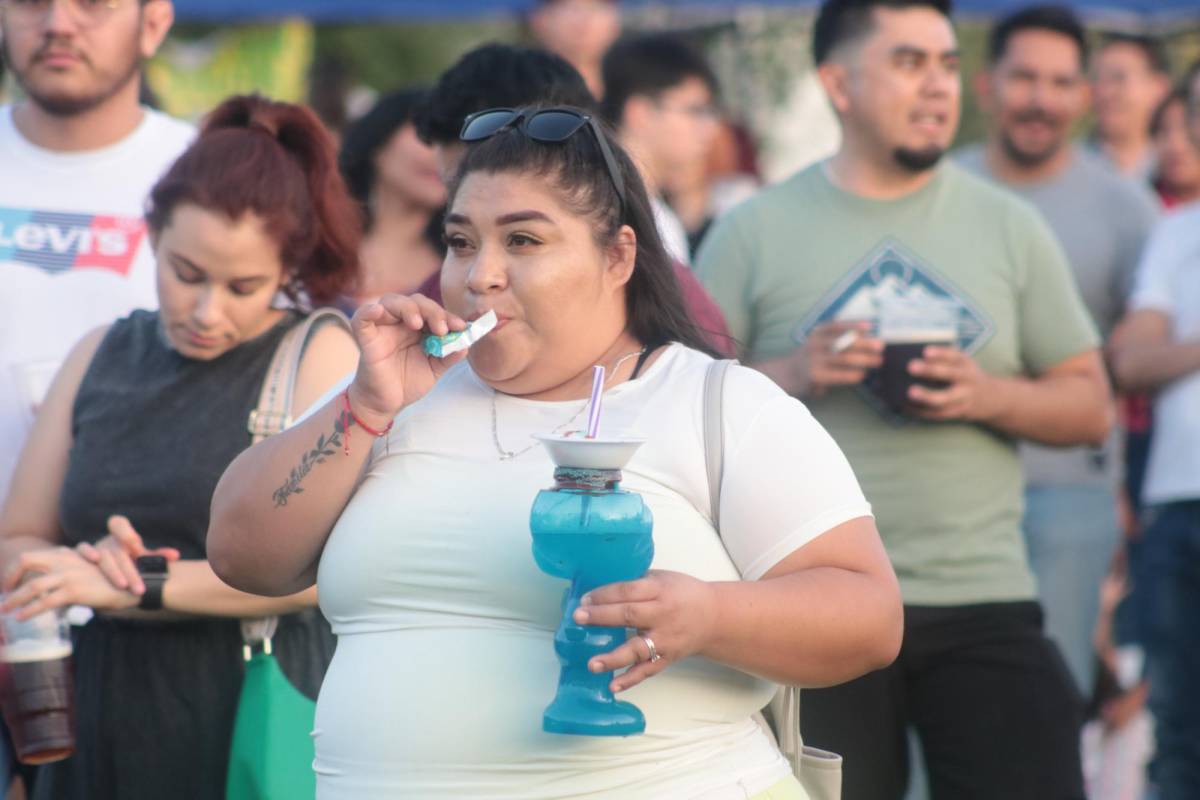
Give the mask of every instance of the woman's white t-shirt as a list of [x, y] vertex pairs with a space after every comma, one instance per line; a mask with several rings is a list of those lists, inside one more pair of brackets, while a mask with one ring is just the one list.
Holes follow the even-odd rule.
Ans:
[[[321, 559], [318, 582], [321, 607], [340, 639], [319, 698], [314, 734], [319, 800], [382, 798], [637, 798], [747, 797], [788, 775], [788, 765], [750, 718], [775, 692], [774, 684], [700, 657], [686, 659], [620, 696], [640, 707], [647, 720], [646, 734], [622, 738], [554, 735], [541, 731], [542, 712], [555, 694], [559, 667], [552, 644], [566, 582], [539, 572], [530, 550], [529, 513], [537, 491], [552, 485], [553, 463], [539, 444], [513, 460], [501, 461], [493, 433], [504, 450], [518, 451], [533, 443], [532, 434], [583, 427], [583, 402], [536, 402], [493, 393], [464, 362], [449, 371], [427, 397], [403, 412], [332, 532]], [[711, 526], [702, 429], [702, 388], [710, 357], [674, 344], [637, 379], [612, 388], [604, 397], [604, 432], [648, 439], [624, 471], [623, 488], [640, 493], [654, 516], [654, 569], [683, 572], [705, 580], [756, 580], [793, 551], [840, 523], [871, 513], [844, 455], [807, 410], [759, 373], [737, 366], [728, 373], [724, 413], [725, 471], [721, 501], [722, 536]]]

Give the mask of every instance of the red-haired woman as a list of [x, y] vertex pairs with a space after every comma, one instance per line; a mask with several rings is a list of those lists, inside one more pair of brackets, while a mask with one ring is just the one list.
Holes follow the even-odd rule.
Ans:
[[[252, 442], [246, 426], [277, 344], [304, 316], [298, 308], [335, 299], [353, 277], [359, 236], [356, 211], [337, 170], [334, 143], [306, 108], [240, 96], [214, 110], [196, 141], [153, 188], [146, 215], [157, 259], [159, 312], [140, 311], [84, 338], [65, 361], [42, 406], [0, 518], [6, 608], [27, 615], [75, 604], [93, 607], [95, 618], [75, 632], [76, 755], [42, 769], [34, 796], [53, 799], [222, 798], [233, 723], [243, 672], [239, 618], [283, 614], [274, 642], [282, 665], [293, 681], [314, 692], [332, 640], [314, 608], [315, 588], [285, 597], [263, 598], [233, 590], [217, 578], [206, 559], [205, 538], [213, 489], [226, 466]], [[323, 326], [313, 335], [299, 370], [292, 409], [303, 409], [355, 366], [358, 353], [352, 339], [338, 326]], [[133, 559], [144, 554], [164, 555], [169, 562], [164, 584]]]

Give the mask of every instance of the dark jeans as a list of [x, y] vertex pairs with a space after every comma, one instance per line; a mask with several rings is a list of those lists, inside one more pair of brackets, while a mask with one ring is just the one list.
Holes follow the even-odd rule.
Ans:
[[1151, 708], [1156, 721], [1157, 753], [1151, 770], [1162, 800], [1195, 800], [1200, 797], [1200, 500], [1167, 504], [1151, 510], [1142, 545], [1140, 570], [1135, 579], [1141, 583], [1143, 626], [1146, 637]]
[[1079, 741], [1083, 704], [1056, 646], [1043, 634], [1041, 609], [1035, 601], [954, 607], [905, 607], [905, 637], [898, 660], [891, 666], [840, 686], [802, 692], [802, 732], [806, 743], [844, 755], [844, 800], [900, 800], [910, 779], [905, 727], [916, 727], [926, 762], [931, 796], [935, 800], [1081, 800], [1083, 796]]

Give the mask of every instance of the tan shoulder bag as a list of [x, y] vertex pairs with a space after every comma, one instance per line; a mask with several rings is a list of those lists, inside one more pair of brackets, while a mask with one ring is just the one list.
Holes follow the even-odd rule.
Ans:
[[[351, 327], [345, 315], [336, 309], [324, 308], [313, 312], [301, 323], [292, 328], [280, 341], [271, 360], [261, 391], [257, 407], [250, 412], [247, 427], [254, 444], [286, 429], [292, 423], [291, 410], [300, 364], [308, 343], [315, 332], [325, 324], [337, 324], [349, 332]], [[260, 645], [269, 653], [271, 640], [278, 622], [278, 617], [243, 619], [242, 630], [247, 660], [252, 647]]]

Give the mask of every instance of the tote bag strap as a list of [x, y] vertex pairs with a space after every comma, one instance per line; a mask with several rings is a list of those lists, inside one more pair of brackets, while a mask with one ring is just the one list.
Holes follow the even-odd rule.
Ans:
[[314, 311], [301, 323], [292, 328], [281, 340], [272, 357], [260, 394], [257, 406], [250, 413], [247, 425], [254, 444], [287, 428], [292, 423], [291, 410], [300, 364], [308, 344], [315, 332], [328, 324], [335, 324], [350, 332], [350, 325], [345, 315], [335, 309], [325, 308]]
[[710, 517], [715, 528], [720, 532], [720, 493], [722, 485], [724, 446], [723, 408], [725, 381], [729, 367], [737, 362], [730, 360], [713, 360], [706, 371], [703, 399], [703, 428], [705, 459], [710, 501]]
[[[768, 724], [762, 713], [755, 713], [754, 719], [775, 742], [812, 800], [840, 800], [842, 758], [836, 754], [804, 746], [800, 732], [800, 689], [782, 685], [768, 706], [772, 724]], [[720, 536], [720, 496], [723, 482], [724, 444], [723, 408], [726, 378], [729, 368], [738, 362], [730, 360], [713, 360], [707, 369], [703, 397], [703, 436], [710, 502], [710, 518]]]
[[[335, 309], [324, 308], [312, 312], [305, 320], [288, 331], [280, 341], [273, 355], [261, 390], [257, 407], [250, 412], [247, 427], [254, 444], [286, 429], [292, 422], [291, 412], [300, 365], [305, 351], [312, 337], [320, 328], [330, 324], [337, 325], [350, 332], [350, 325], [345, 315]], [[249, 662], [255, 647], [260, 647], [267, 654], [271, 654], [271, 640], [278, 625], [278, 617], [245, 618], [241, 624], [244, 658]]]

